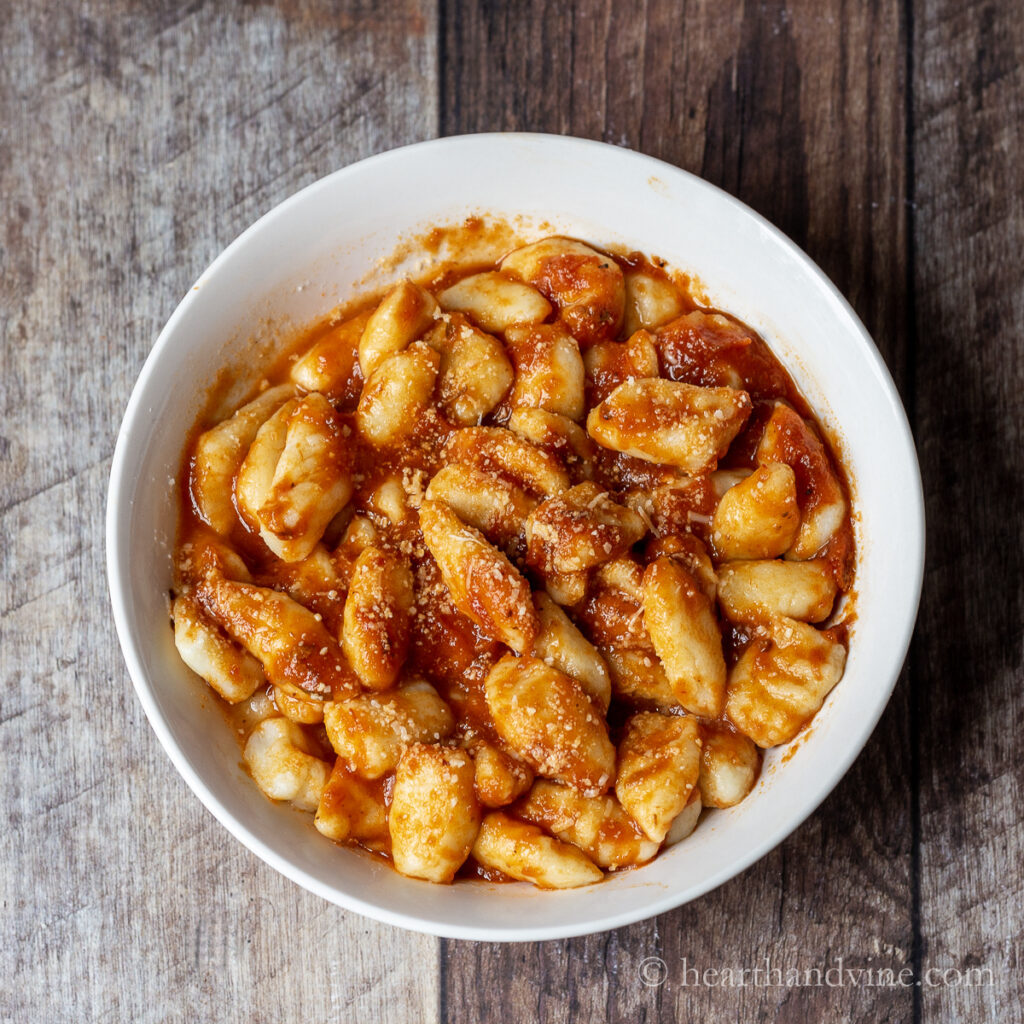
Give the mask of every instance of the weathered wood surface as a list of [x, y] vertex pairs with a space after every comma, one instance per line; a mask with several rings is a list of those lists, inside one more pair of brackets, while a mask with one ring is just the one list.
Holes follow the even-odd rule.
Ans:
[[180, 780], [150, 729], [132, 691], [114, 636], [104, 574], [103, 513], [113, 440], [131, 388], [156, 334], [180, 297], [216, 253], [255, 218], [297, 189], [341, 165], [436, 130], [436, 15], [432, 6], [412, 0], [381, 15], [372, 5], [330, 11], [311, 5], [237, 7], [216, 2], [143, 6], [110, 0], [76, 10], [23, 1], [0, 16], [2, 251], [2, 555], [0, 751], [5, 823], [0, 838], [0, 1019], [15, 1021], [389, 1021], [436, 1020], [439, 1005], [438, 942], [345, 914], [294, 886], [233, 841]]
[[[1024, 837], [1020, 818], [1022, 697], [1022, 362], [1024, 323], [1024, 23], [1018, 4], [797, 2], [599, 2], [337, 4], [98, 1], [75, 10], [15, 0], [0, 19], [0, 333], [0, 770], [5, 796], [0, 849], [0, 1018], [7, 1020], [622, 1020], [731, 1019], [919, 1021], [1023, 1019], [1020, 940], [1024, 915]], [[907, 671], [867, 750], [823, 807], [788, 842], [737, 879], [687, 907], [615, 933], [530, 947], [441, 942], [375, 924], [331, 907], [278, 877], [217, 826], [178, 778], [136, 705], [112, 631], [103, 571], [102, 510], [116, 425], [144, 356], [179, 296], [218, 250], [267, 208], [314, 178], [373, 152], [442, 133], [503, 129], [567, 132], [637, 148], [703, 175], [761, 210], [816, 258], [866, 319], [902, 390], [918, 439], [928, 501], [930, 550], [921, 620]], [[696, 983], [688, 968], [830, 968], [842, 957], [847, 967], [987, 969], [980, 985], [728, 987]]]

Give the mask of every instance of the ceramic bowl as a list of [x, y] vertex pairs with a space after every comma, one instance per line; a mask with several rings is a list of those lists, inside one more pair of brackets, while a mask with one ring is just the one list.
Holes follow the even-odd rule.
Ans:
[[[241, 235], [204, 272], [163, 328], [134, 388], [116, 444], [107, 509], [108, 574], [116, 624], [128, 669], [149, 721], [175, 766], [202, 802], [241, 843], [296, 883], [347, 909], [399, 926], [449, 937], [494, 940], [543, 940], [611, 929], [664, 912], [723, 884], [774, 847], [818, 807], [861, 751], [889, 699], [911, 637], [921, 585], [924, 544], [923, 506], [918, 466], [904, 411], [884, 363], [858, 318], [822, 272], [791, 241], [742, 203], [689, 173], [625, 149], [564, 137], [506, 134], [449, 138], [390, 151], [338, 171], [289, 198]], [[845, 676], [795, 747], [770, 750], [756, 789], [736, 808], [709, 812], [693, 835], [642, 868], [611, 876], [599, 886], [549, 893], [525, 884], [464, 883], [445, 887], [407, 879], [371, 857], [330, 844], [313, 829], [312, 818], [267, 800], [241, 768], [239, 747], [204, 684], [187, 670], [175, 652], [167, 612], [178, 504], [174, 497], [185, 436], [203, 405], [207, 388], [225, 370], [241, 390], [283, 329], [313, 321], [368, 282], [382, 284], [409, 268], [381, 259], [431, 226], [458, 222], [475, 213], [516, 222], [528, 238], [559, 231], [604, 246], [622, 246], [657, 255], [697, 277], [709, 302], [741, 318], [764, 336], [837, 441], [852, 480], [858, 549], [857, 614]]]

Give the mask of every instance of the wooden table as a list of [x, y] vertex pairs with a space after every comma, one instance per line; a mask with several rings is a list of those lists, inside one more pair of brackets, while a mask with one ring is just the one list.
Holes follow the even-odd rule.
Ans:
[[[1019, 2], [668, 2], [358, 3], [91, 0], [76, 6], [7, 0], [0, 22], [0, 306], [2, 313], [0, 760], [5, 826], [0, 837], [0, 1015], [5, 1020], [604, 1021], [702, 1020], [961, 1021], [1022, 1020], [1021, 932], [1024, 912], [1022, 589], [1024, 238], [1024, 17]], [[894, 699], [863, 755], [826, 803], [795, 835], [746, 873], [689, 906], [623, 930], [571, 941], [505, 947], [419, 937], [345, 913], [287, 882], [228, 836], [176, 775], [135, 700], [114, 635], [104, 577], [103, 506], [114, 437], [132, 385], [158, 330], [192, 281], [227, 242], [277, 202], [317, 177], [372, 153], [439, 134], [511, 129], [571, 133], [632, 147], [701, 174], [759, 209], [821, 263], [871, 329], [902, 391], [921, 453], [929, 520], [929, 557], [917, 637]], [[842, 966], [909, 969], [907, 986], [756, 983], [753, 967], [824, 971]], [[749, 969], [744, 986], [706, 981], [705, 969]]]

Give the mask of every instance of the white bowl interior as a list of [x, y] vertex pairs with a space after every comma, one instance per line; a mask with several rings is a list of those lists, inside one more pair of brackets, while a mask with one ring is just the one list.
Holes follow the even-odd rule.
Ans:
[[[543, 939], [603, 930], [643, 918], [685, 902], [733, 876], [780, 841], [819, 805], [859, 752], [885, 706], [903, 659], [915, 618], [923, 560], [923, 511], [916, 459], [905, 416], [887, 371], [859, 321], [821, 272], [775, 229], [727, 194], [668, 165], [610, 146], [548, 136], [464, 136], [397, 150], [342, 170], [289, 199], [246, 232], [204, 274], [170, 319], [139, 378], [117, 441], [108, 507], [108, 568], [116, 622], [129, 671], [152, 725], [181, 774], [210, 810], [248, 847], [296, 882], [334, 902], [391, 923], [447, 936], [492, 939]], [[280, 325], [308, 323], [345, 299], [402, 237], [437, 224], [457, 222], [472, 212], [548, 225], [565, 234], [654, 253], [698, 277], [710, 301], [760, 330], [840, 444], [853, 481], [858, 522], [857, 622], [844, 678], [783, 766], [780, 750], [770, 751], [757, 789], [739, 807], [707, 815], [694, 835], [642, 869], [611, 877], [599, 887], [551, 894], [526, 885], [465, 884], [444, 888], [403, 878], [371, 858], [338, 848], [314, 831], [310, 818], [266, 800], [239, 766], [239, 749], [205, 685], [185, 669], [173, 647], [167, 603], [177, 510], [170, 483], [178, 475], [184, 435], [204, 403], [204, 390], [225, 366], [256, 367]]]

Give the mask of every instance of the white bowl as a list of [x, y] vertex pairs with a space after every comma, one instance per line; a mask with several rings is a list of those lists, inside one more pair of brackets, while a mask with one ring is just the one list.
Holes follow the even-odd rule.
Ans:
[[[786, 837], [819, 805], [857, 757], [887, 703], [911, 637], [922, 579], [924, 528], [919, 472], [908, 424], [890, 376], [862, 324], [824, 274], [779, 231], [738, 201], [689, 173], [623, 149], [564, 137], [507, 134], [450, 138], [394, 150], [338, 171], [296, 194], [253, 225], [217, 258], [173, 313], [144, 366], [125, 413], [113, 461], [107, 511], [108, 577], [117, 629], [131, 678], [153, 728], [182, 776], [211, 812], [250, 850], [297, 883], [339, 905], [389, 923], [442, 936], [490, 940], [542, 940], [601, 931], [649, 917], [694, 899], [742, 871]], [[468, 883], [447, 887], [409, 880], [369, 857], [337, 847], [315, 832], [310, 818], [267, 800], [242, 770], [236, 740], [203, 684], [184, 667], [173, 646], [167, 603], [177, 512], [174, 488], [185, 436], [204, 401], [204, 390], [227, 365], [249, 381], [278, 324], [309, 322], [346, 297], [399, 242], [432, 225], [458, 221], [472, 212], [526, 220], [601, 245], [623, 245], [663, 257], [678, 268], [696, 273], [710, 301], [759, 329], [840, 444], [853, 482], [858, 553], [857, 616], [845, 675], [785, 764], [782, 747], [768, 752], [758, 787], [739, 807], [708, 814], [694, 835], [644, 867], [580, 890], [546, 893], [524, 884]]]

